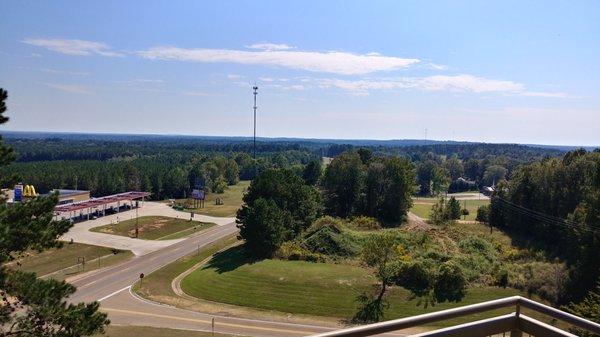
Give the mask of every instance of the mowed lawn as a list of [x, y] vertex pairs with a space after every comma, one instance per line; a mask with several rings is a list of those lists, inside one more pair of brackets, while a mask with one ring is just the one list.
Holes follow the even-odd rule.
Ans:
[[[426, 198], [413, 198], [413, 205], [410, 211], [420, 217], [424, 219], [428, 219], [430, 215], [431, 209], [433, 204], [437, 202], [440, 199]], [[490, 203], [489, 199], [481, 199], [479, 200], [459, 200], [462, 208], [466, 207], [469, 211], [469, 215], [467, 215], [465, 220], [475, 221], [475, 220], [478, 207], [482, 205], [487, 205]], [[461, 215], [461, 221], [463, 218]]]
[[[254, 263], [247, 260], [242, 253], [240, 247], [235, 247], [216, 255], [207, 265], [195, 271], [183, 279], [181, 286], [187, 294], [208, 300], [244, 306], [294, 313], [344, 318], [351, 318], [357, 311], [356, 297], [364, 291], [374, 292], [376, 281], [370, 272], [362, 267], [343, 264], [315, 263], [300, 261], [264, 260]], [[387, 294], [390, 306], [386, 313], [386, 319], [405, 317], [479, 302], [518, 294], [518, 290], [490, 287], [469, 289], [466, 297], [459, 303], [439, 303], [434, 306], [426, 306], [418, 299], [413, 299], [407, 290], [399, 287], [392, 287]], [[488, 317], [505, 311], [501, 310], [483, 314], [470, 316], [469, 319]], [[454, 324], [468, 321], [468, 319], [444, 321], [441, 325]]]
[[[116, 264], [131, 258], [134, 255], [129, 251], [122, 251], [104, 247], [77, 243], [65, 243], [62, 248], [46, 250], [40, 253], [31, 251], [26, 253], [26, 256], [18, 260], [21, 264], [21, 268], [16, 266], [16, 260], [10, 263], [11, 267], [27, 271], [34, 272], [41, 276], [54, 273], [51, 278], [62, 279], [84, 271], [82, 266], [78, 264], [78, 258], [84, 258], [86, 262], [85, 265], [85, 271], [87, 271]], [[100, 262], [97, 261], [100, 256]]]
[[105, 334], [97, 334], [92, 337], [167, 337], [165, 336], [174, 337], [233, 337], [233, 335], [220, 334], [216, 333], [197, 331], [183, 330], [151, 327], [135, 326], [121, 326], [109, 325], [105, 330]]
[[[160, 216], [145, 216], [138, 219], [139, 238], [149, 240], [161, 240], [181, 238], [191, 234], [208, 228], [215, 225], [211, 223], [204, 223], [196, 221], [191, 221], [187, 218], [175, 218]], [[109, 225], [93, 228], [92, 231], [122, 236], [135, 237], [135, 232], [136, 218]]]
[[[245, 192], [250, 185], [250, 181], [240, 181], [238, 184], [228, 187], [223, 194], [212, 193], [208, 193], [204, 202], [204, 208], [188, 209], [186, 210], [188, 211], [211, 216], [224, 217], [231, 217], [235, 216], [237, 211], [243, 203], [242, 199]], [[223, 201], [223, 205], [218, 205], [214, 202], [218, 197]], [[177, 201], [184, 204], [186, 199], [181, 199]]]

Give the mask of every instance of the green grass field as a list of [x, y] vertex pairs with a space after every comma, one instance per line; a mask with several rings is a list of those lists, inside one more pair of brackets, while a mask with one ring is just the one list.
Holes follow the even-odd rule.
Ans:
[[[221, 217], [230, 217], [235, 216], [237, 211], [243, 203], [242, 198], [244, 193], [250, 184], [250, 181], [240, 181], [239, 183], [233, 186], [229, 186], [223, 194], [210, 193], [206, 195], [206, 199], [204, 204], [204, 208], [191, 209], [187, 209], [187, 211], [192, 211], [199, 214]], [[220, 197], [223, 201], [223, 205], [215, 205], [215, 199]], [[184, 198], [176, 201], [185, 204], [186, 200]]]
[[[413, 205], [410, 211], [420, 217], [424, 219], [428, 219], [430, 214], [432, 205], [440, 199], [428, 198], [413, 198]], [[466, 216], [466, 220], [474, 221], [476, 217], [477, 208], [482, 205], [487, 205], [491, 202], [487, 199], [482, 199], [480, 200], [459, 200], [462, 208], [466, 207], [469, 211], [469, 215]], [[461, 216], [461, 221], [463, 218]]]
[[106, 330], [105, 334], [94, 335], [93, 337], [167, 337], [213, 337], [211, 336], [220, 337], [233, 337], [232, 335], [220, 334], [213, 334], [209, 332], [194, 331], [162, 328], [135, 326], [120, 326], [110, 325], [104, 330]]
[[[189, 221], [189, 219], [182, 219], [159, 216], [145, 216], [139, 218], [139, 238], [149, 240], [161, 240], [181, 238], [189, 235], [195, 232], [203, 230], [215, 225], [211, 223], [203, 223], [195, 221]], [[136, 219], [131, 219], [115, 224], [93, 228], [92, 231], [123, 236], [134, 237]]]
[[199, 253], [195, 253], [181, 258], [176, 261], [165, 266], [147, 275], [144, 279], [142, 289], [137, 282], [132, 289], [143, 297], [157, 301], [161, 298], [169, 296], [177, 296], [173, 291], [171, 287], [172, 280], [196, 264], [222, 249], [238, 241], [235, 234], [231, 236], [217, 241], [203, 248]]
[[[129, 251], [117, 251], [117, 254], [113, 254], [113, 250], [109, 248], [97, 246], [75, 243], [71, 244], [65, 243], [62, 248], [46, 250], [40, 253], [34, 252], [30, 252], [23, 258], [19, 259], [22, 265], [20, 268], [26, 271], [35, 272], [40, 276], [55, 273], [50, 276], [60, 280], [84, 271], [81, 265], [78, 265], [78, 257], [86, 258], [85, 271], [93, 270], [98, 268], [116, 264], [131, 258], [134, 255]], [[16, 268], [15, 261], [10, 264]], [[102, 257], [99, 262], [97, 261], [98, 257]]]
[[[338, 264], [315, 263], [300, 261], [266, 260], [252, 263], [243, 256], [239, 247], [235, 247], [217, 255], [210, 263], [187, 276], [182, 282], [182, 288], [187, 294], [208, 300], [237, 305], [295, 313], [344, 318], [351, 318], [357, 311], [356, 297], [364, 291], [372, 291], [376, 281], [370, 272], [358, 266]], [[418, 299], [412, 299], [408, 291], [399, 287], [392, 287], [386, 295], [391, 307], [386, 312], [386, 319], [405, 317], [518, 294], [517, 290], [492, 287], [470, 288], [466, 297], [459, 303], [439, 303], [434, 306], [425, 307]], [[502, 311], [470, 316], [468, 319], [489, 317]], [[454, 324], [467, 321], [467, 319], [445, 321], [442, 325]]]

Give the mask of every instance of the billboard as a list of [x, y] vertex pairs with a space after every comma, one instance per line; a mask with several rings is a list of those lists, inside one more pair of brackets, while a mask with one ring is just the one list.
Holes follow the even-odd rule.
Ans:
[[205, 194], [204, 190], [200, 189], [194, 189], [192, 192], [192, 198], [198, 200], [204, 200], [205, 198]]

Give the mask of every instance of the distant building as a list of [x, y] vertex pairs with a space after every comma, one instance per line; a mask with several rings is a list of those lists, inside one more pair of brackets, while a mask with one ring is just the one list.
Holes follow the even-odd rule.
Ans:
[[448, 189], [448, 193], [456, 193], [468, 191], [472, 191], [477, 190], [477, 185], [475, 181], [468, 180], [462, 177], [459, 177], [451, 183]]
[[494, 191], [495, 191], [495, 187], [491, 186], [485, 186], [481, 189], [481, 193], [487, 196], [491, 196]]
[[58, 189], [54, 189], [49, 194], [53, 193], [58, 192], [58, 196], [59, 200], [58, 205], [68, 204], [73, 203], [89, 200], [90, 198], [90, 191], [82, 190]]

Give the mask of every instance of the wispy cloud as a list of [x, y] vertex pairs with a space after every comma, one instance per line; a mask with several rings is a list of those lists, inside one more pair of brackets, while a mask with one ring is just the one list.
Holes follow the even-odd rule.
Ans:
[[438, 70], [447, 70], [449, 66], [437, 64], [433, 63], [429, 63], [428, 65], [431, 69]]
[[49, 87], [62, 91], [70, 93], [81, 94], [90, 94], [92, 93], [90, 89], [85, 86], [81, 85], [73, 84], [67, 84], [47, 83], [41, 83]]
[[88, 76], [91, 74], [88, 72], [82, 72], [74, 71], [60, 70], [48, 68], [41, 68], [40, 71], [52, 74], [62, 74], [67, 75], [84, 76]]
[[237, 80], [245, 78], [245, 76], [236, 74], [228, 74], [227, 77], [228, 79], [233, 80]]
[[578, 98], [575, 96], [569, 95], [569, 94], [561, 92], [538, 92], [529, 91], [521, 93], [522, 96], [534, 97], [555, 98]]
[[273, 51], [277, 51], [294, 49], [295, 47], [284, 44], [264, 43], [256, 43], [245, 47], [251, 49], [264, 50]]
[[140, 83], [147, 84], [160, 84], [164, 83], [164, 80], [160, 79], [142, 78], [136, 78], [128, 80], [125, 81], [121, 81], [121, 83], [132, 84], [142, 84]]
[[432, 90], [469, 91], [477, 93], [490, 92], [520, 92], [524, 90], [524, 86], [522, 84], [510, 81], [490, 79], [464, 74], [459, 75], [449, 76], [442, 75], [430, 76], [416, 81], [416, 86], [426, 90]]
[[451, 76], [439, 75], [423, 77], [378, 78], [372, 78], [352, 80], [335, 78], [331, 78], [311, 79], [303, 82], [309, 82], [313, 87], [317, 87], [321, 89], [327, 89], [334, 88], [342, 90], [354, 95], [366, 96], [372, 91], [386, 91], [408, 89], [414, 89], [428, 91], [441, 91], [475, 93], [497, 93], [511, 95], [539, 97], [554, 98], [565, 98], [569, 97], [567, 94], [559, 92], [535, 92], [527, 91], [525, 85], [516, 82], [504, 80], [491, 79], [465, 74]]
[[85, 56], [90, 55], [98, 55], [110, 57], [119, 57], [124, 56], [123, 54], [112, 50], [112, 48], [105, 43], [99, 42], [75, 39], [56, 39], [34, 38], [30, 38], [22, 41], [23, 43], [44, 48], [56, 52], [69, 55]]
[[377, 55], [357, 54], [335, 51], [327, 52], [284, 50], [265, 50], [253, 51], [222, 49], [190, 49], [164, 46], [160, 46], [137, 52], [142, 57], [154, 60], [167, 60], [210, 63], [231, 63], [276, 66], [315, 72], [322, 72], [349, 75], [367, 74], [375, 72], [402, 69], [419, 62], [419, 59], [412, 59]]

